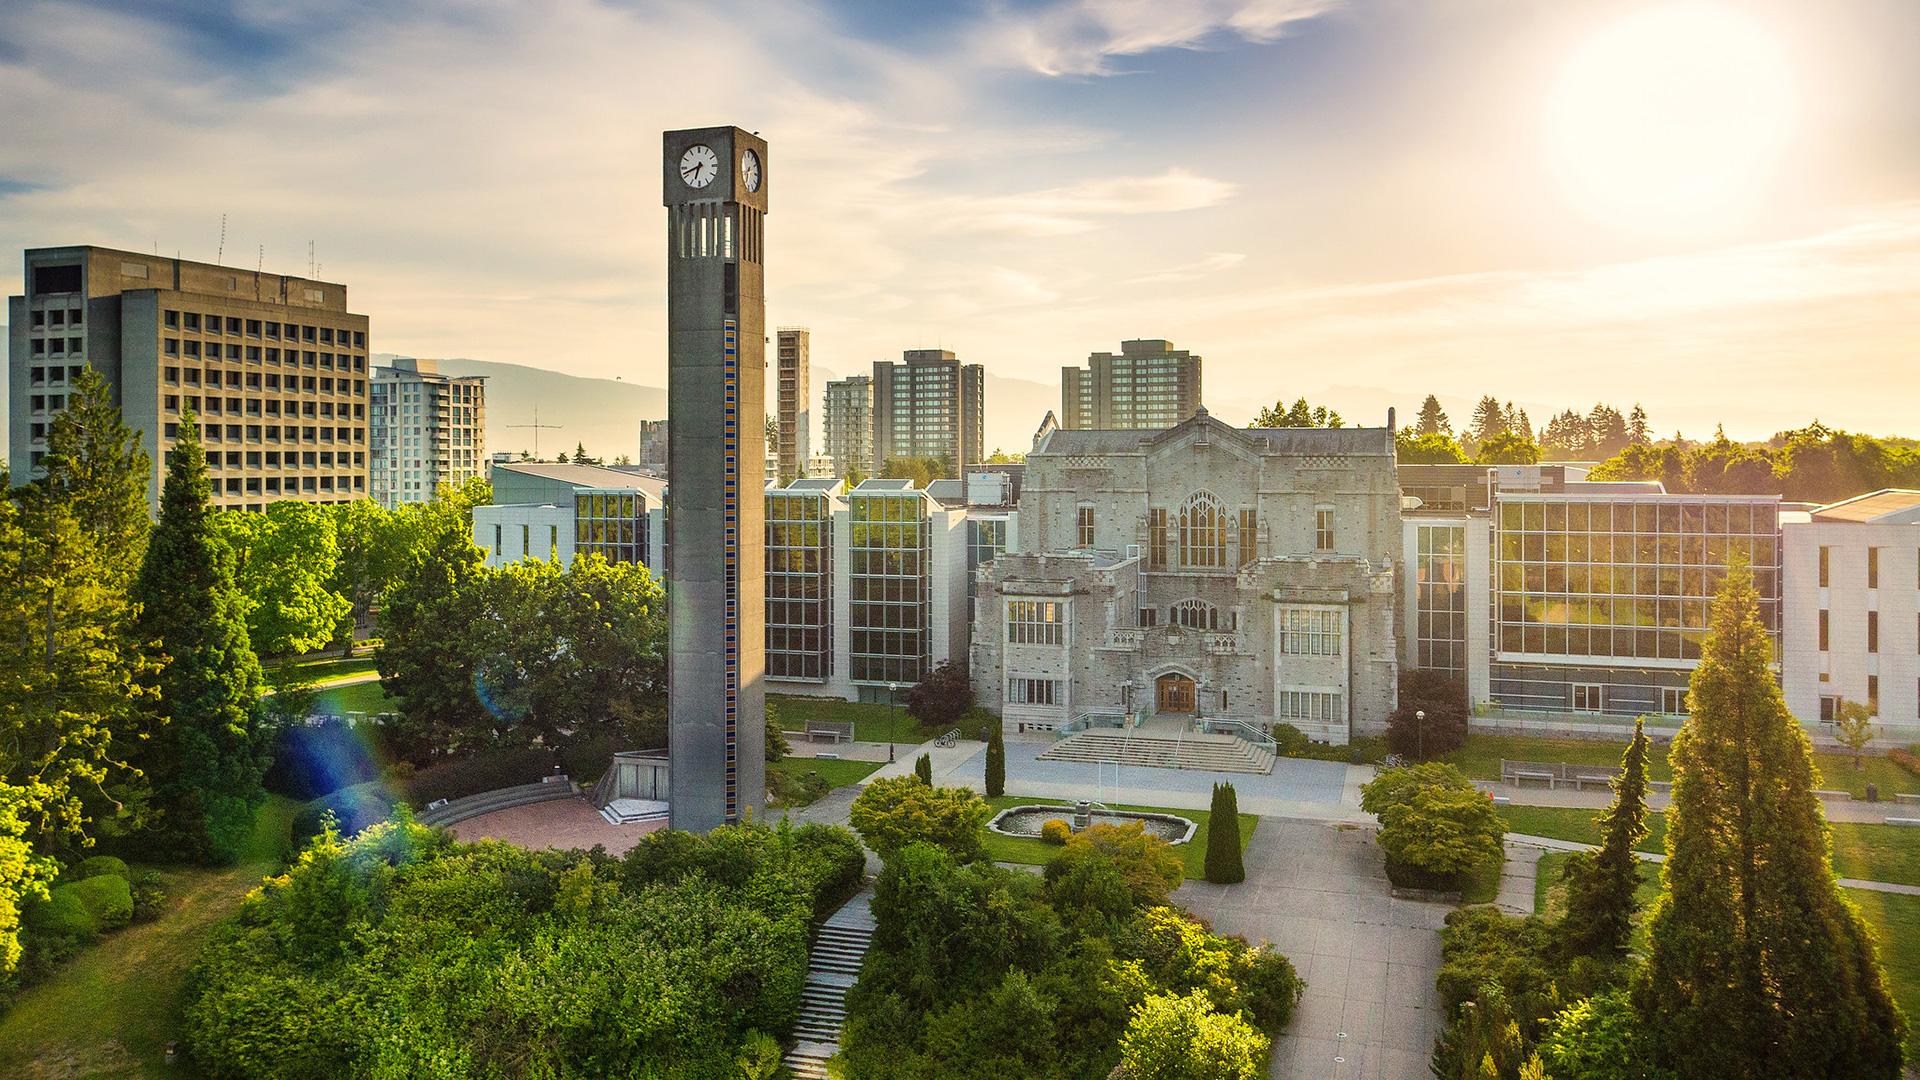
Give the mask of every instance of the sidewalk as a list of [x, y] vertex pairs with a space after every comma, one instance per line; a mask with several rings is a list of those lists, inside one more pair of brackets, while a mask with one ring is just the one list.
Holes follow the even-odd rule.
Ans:
[[[1495, 780], [1474, 780], [1474, 784], [1482, 790], [1508, 799], [1510, 805], [1525, 806], [1586, 808], [1601, 812], [1612, 803], [1612, 790], [1595, 790], [1547, 789], [1533, 786], [1519, 787]], [[1829, 821], [1881, 824], [1889, 817], [1920, 817], [1920, 808], [1887, 800], [1871, 803], [1861, 800], [1821, 800], [1825, 815]], [[1672, 804], [1670, 795], [1650, 790], [1646, 794], [1648, 809], [1663, 812]]]
[[[1546, 837], [1523, 834], [1508, 833], [1505, 840], [1510, 845], [1521, 845], [1546, 851], [1567, 852], [1596, 850], [1596, 846]], [[1840, 878], [1837, 883], [1844, 887], [1904, 895], [1920, 896], [1920, 886], [1845, 878]], [[1640, 860], [1658, 864], [1664, 862], [1665, 856], [1657, 853], [1635, 852]], [[1503, 881], [1502, 897], [1504, 907], [1505, 885]]]

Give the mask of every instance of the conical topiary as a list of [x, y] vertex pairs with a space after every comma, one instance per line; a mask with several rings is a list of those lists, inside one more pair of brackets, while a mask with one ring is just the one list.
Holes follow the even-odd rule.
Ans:
[[923, 754], [916, 760], [914, 770], [916, 775], [928, 786], [932, 786], [933, 780], [932, 763], [930, 754]]
[[1206, 881], [1221, 884], [1233, 884], [1245, 881], [1236, 789], [1229, 783], [1219, 783], [1214, 786], [1210, 815], [1208, 845], [1204, 869]]
[[985, 789], [989, 798], [1002, 796], [1005, 790], [1006, 759], [1001, 727], [997, 720], [990, 725], [985, 765]]

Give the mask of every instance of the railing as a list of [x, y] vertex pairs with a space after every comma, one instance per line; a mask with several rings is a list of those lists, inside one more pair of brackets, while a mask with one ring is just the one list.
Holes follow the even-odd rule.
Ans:
[[1278, 753], [1277, 743], [1268, 730], [1252, 722], [1227, 718], [1207, 717], [1197, 721], [1208, 733], [1228, 734], [1242, 739], [1270, 752]]
[[1126, 727], [1125, 714], [1117, 711], [1100, 711], [1079, 714], [1060, 729], [1060, 734], [1070, 734], [1095, 728], [1122, 728]]

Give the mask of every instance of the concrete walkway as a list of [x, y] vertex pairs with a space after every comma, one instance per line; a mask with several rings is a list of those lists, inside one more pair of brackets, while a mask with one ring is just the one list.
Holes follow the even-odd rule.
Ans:
[[[1509, 833], [1506, 838], [1509, 845], [1509, 859], [1513, 858], [1513, 844], [1544, 851], [1568, 852], [1596, 850], [1596, 846], [1553, 838]], [[1844, 887], [1904, 895], [1920, 896], [1920, 886], [1846, 878], [1841, 878], [1836, 882]], [[1656, 864], [1664, 862], [1664, 853], [1635, 852], [1639, 859]]]
[[1441, 962], [1437, 931], [1453, 906], [1393, 899], [1369, 828], [1267, 817], [1255, 829], [1246, 852], [1247, 882], [1229, 887], [1189, 880], [1174, 893], [1173, 902], [1209, 920], [1217, 932], [1268, 941], [1288, 957], [1307, 984], [1301, 1005], [1273, 1049], [1270, 1077], [1352, 1080], [1427, 1080], [1432, 1043], [1444, 1024], [1433, 986]]

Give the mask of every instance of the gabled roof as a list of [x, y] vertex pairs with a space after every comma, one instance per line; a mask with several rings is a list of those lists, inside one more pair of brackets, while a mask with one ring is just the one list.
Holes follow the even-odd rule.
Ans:
[[1810, 513], [1814, 522], [1840, 522], [1890, 524], [1907, 524], [1920, 523], [1920, 491], [1901, 489], [1885, 489], [1817, 508]]

